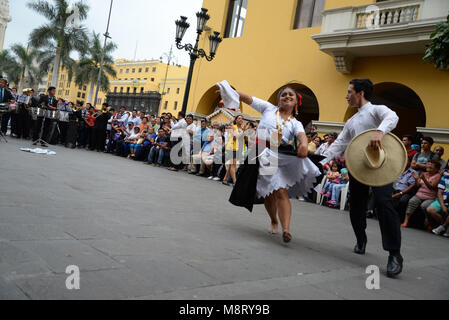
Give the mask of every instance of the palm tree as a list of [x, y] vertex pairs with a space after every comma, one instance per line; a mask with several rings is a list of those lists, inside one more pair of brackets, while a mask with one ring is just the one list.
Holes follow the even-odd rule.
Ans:
[[[100, 35], [93, 32], [88, 50], [87, 55], [78, 62], [75, 68], [75, 81], [77, 85], [90, 84], [90, 88], [87, 101], [91, 104], [100, 68], [101, 58], [103, 50], [100, 39]], [[115, 78], [116, 76], [116, 72], [114, 68], [114, 61], [111, 53], [118, 47], [112, 42], [108, 42], [105, 49], [103, 68], [100, 80], [100, 88], [104, 93], [109, 91], [109, 76]]]
[[[67, 23], [72, 16], [71, 12], [67, 13], [69, 5], [67, 0], [52, 0], [54, 4], [49, 3], [50, 0], [36, 0], [26, 4], [31, 9], [42, 15], [49, 20], [47, 23], [33, 30], [30, 35], [30, 44], [35, 48], [44, 50], [42, 58], [44, 62], [42, 68], [49, 67], [51, 60], [53, 67], [51, 85], [56, 87], [59, 76], [59, 69], [61, 65], [68, 67], [70, 72], [74, 62], [70, 57], [70, 53], [77, 50], [82, 55], [86, 51], [88, 39], [85, 28], [76, 26], [68, 27]], [[86, 20], [89, 7], [81, 0], [74, 4], [78, 9], [79, 15], [79, 21]]]
[[1, 51], [0, 52], [0, 74], [2, 77], [6, 77], [9, 81], [11, 83], [15, 83], [17, 84], [19, 80], [20, 74], [19, 66], [17, 62], [11, 55], [8, 50], [3, 50]]
[[26, 48], [20, 44], [15, 44], [11, 47], [11, 51], [15, 54], [15, 58], [19, 72], [18, 92], [22, 92], [23, 86], [25, 79], [26, 79], [28, 83], [34, 83], [39, 82], [42, 78], [41, 74], [40, 74], [38, 65], [39, 61], [38, 59], [39, 53], [36, 49], [28, 47]]

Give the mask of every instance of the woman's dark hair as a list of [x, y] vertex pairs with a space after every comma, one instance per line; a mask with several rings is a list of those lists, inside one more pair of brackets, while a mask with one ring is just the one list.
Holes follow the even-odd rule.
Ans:
[[299, 122], [299, 108], [302, 104], [302, 101], [299, 101], [300, 98], [297, 96], [300, 95], [299, 92], [290, 86], [289, 87], [288, 85], [282, 88], [281, 88], [277, 96], [277, 102], [279, 103], [282, 93], [287, 89], [289, 89], [293, 91], [294, 92], [299, 105], [298, 108], [298, 114], [296, 114], [295, 109], [292, 110], [292, 114]]
[[237, 115], [234, 120], [233, 123], [235, 126], [237, 123], [237, 119], [238, 117], [242, 117], [243, 120], [243, 116], [241, 115]]
[[364, 79], [352, 79], [349, 83], [353, 85], [354, 86], [354, 90], [358, 93], [362, 91], [364, 92], [364, 97], [366, 100], [370, 100], [373, 94], [374, 88], [374, 86], [371, 80], [363, 78]]
[[432, 164], [433, 164], [437, 170], [440, 170], [441, 166], [441, 162], [437, 160], [433, 159], [428, 162]]

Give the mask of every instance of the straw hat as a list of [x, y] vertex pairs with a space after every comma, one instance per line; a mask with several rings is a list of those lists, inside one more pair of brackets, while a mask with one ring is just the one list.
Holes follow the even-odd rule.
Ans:
[[391, 133], [386, 134], [382, 140], [382, 145], [383, 149], [375, 150], [368, 146], [371, 138], [377, 129], [371, 129], [363, 132], [354, 138], [348, 146], [346, 153], [346, 166], [353, 177], [360, 182], [366, 185], [375, 187], [387, 185], [396, 181], [406, 168], [407, 162], [407, 153], [405, 147], [402, 142], [398, 137]]

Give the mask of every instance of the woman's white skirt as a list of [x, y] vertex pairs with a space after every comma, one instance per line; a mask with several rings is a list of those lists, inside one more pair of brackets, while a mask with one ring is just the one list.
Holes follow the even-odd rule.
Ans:
[[280, 153], [276, 153], [269, 149], [265, 149], [259, 157], [259, 174], [257, 182], [257, 191], [258, 197], [265, 198], [274, 192], [280, 189], [287, 189], [290, 198], [295, 198], [306, 194], [312, 189], [317, 177], [321, 175], [320, 171], [309, 158], [301, 158], [291, 155]]

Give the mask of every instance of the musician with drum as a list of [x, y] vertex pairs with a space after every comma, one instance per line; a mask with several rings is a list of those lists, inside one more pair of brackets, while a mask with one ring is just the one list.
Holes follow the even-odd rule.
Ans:
[[[37, 120], [38, 125], [37, 134], [39, 133], [40, 126], [43, 120], [45, 119], [44, 125], [43, 140], [50, 142], [51, 138], [50, 131], [52, 127], [56, 126], [57, 116], [57, 99], [55, 95], [56, 91], [56, 87], [48, 87], [48, 95], [44, 95], [40, 97], [39, 103], [40, 107], [46, 110], [44, 118], [38, 117], [38, 122]], [[32, 140], [37, 140], [38, 136], [37, 138]]]
[[0, 104], [2, 104], [0, 112], [1, 120], [1, 132], [5, 135], [6, 135], [8, 122], [11, 116], [11, 112], [10, 105], [14, 105], [15, 103], [15, 99], [11, 92], [8, 89], [8, 83], [6, 79], [0, 79]]
[[59, 115], [58, 124], [60, 133], [59, 142], [64, 145], [68, 142], [66, 140], [70, 117], [70, 115], [72, 112], [72, 108], [61, 98], [58, 99], [58, 105]]

